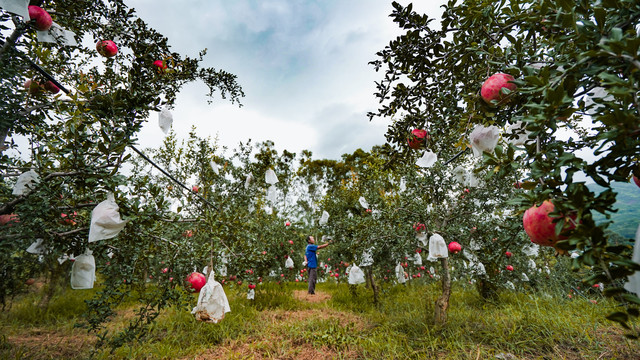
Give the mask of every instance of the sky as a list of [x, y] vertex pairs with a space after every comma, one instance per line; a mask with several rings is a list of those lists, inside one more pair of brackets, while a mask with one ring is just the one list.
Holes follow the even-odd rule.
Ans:
[[[185, 138], [193, 125], [199, 135], [217, 138], [220, 145], [232, 149], [249, 139], [254, 143], [272, 140], [279, 151], [285, 149], [299, 154], [304, 149], [311, 150], [314, 158], [339, 159], [341, 155], [358, 149], [369, 150], [372, 146], [383, 143], [389, 119], [377, 118], [370, 122], [366, 114], [377, 109], [378, 102], [374, 95], [376, 82], [383, 77], [368, 62], [377, 59], [375, 54], [402, 32], [388, 15], [392, 12], [391, 0], [233, 0], [193, 0], [182, 2], [162, 0], [124, 0], [148, 24], [168, 38], [173, 50], [183, 55], [196, 56], [204, 47], [209, 50], [202, 65], [234, 73], [245, 94], [240, 107], [218, 97], [211, 106], [207, 104], [206, 87], [201, 83], [194, 83], [183, 89], [173, 110], [173, 129], [179, 138]], [[159, 147], [164, 134], [159, 127], [157, 113], [151, 116], [139, 135], [140, 147]], [[444, 0], [422, 0], [414, 2], [414, 10], [439, 18]], [[405, 6], [412, 1], [398, 1]]]

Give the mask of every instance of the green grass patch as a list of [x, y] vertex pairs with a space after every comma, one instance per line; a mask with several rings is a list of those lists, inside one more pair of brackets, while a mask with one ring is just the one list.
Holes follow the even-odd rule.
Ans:
[[[500, 354], [529, 359], [540, 358], [550, 359], [575, 358], [631, 359], [640, 352], [638, 343], [625, 340], [622, 330], [603, 318], [616, 305], [601, 298], [594, 304], [585, 299], [504, 292], [493, 302], [483, 301], [474, 290], [454, 284], [446, 326], [435, 326], [433, 319], [434, 302], [441, 293], [438, 285], [388, 285], [381, 288], [379, 304], [374, 304], [371, 290], [361, 285], [354, 288], [344, 284], [324, 283], [318, 285], [318, 291], [329, 295], [326, 301], [308, 301], [294, 297], [294, 292], [305, 293], [306, 284], [263, 284], [258, 287], [255, 301], [246, 300], [246, 287], [229, 287], [225, 289], [232, 309], [219, 324], [207, 324], [196, 321], [188, 308], [169, 308], [151, 325], [147, 336], [120, 348], [111, 355], [109, 349], [97, 349], [96, 359], [192, 358], [198, 356], [225, 358], [295, 358], [313, 351], [337, 358], [415, 359], [434, 358], [451, 359], [494, 358]], [[0, 343], [0, 357], [24, 356], [34, 358], [55, 358], [54, 346], [48, 348], [47, 356], [40, 356], [36, 350], [16, 345], [16, 337], [44, 324], [59, 327], [61, 336], [78, 336], [70, 330], [83, 310], [84, 300], [91, 292], [70, 292], [54, 298], [44, 317], [30, 313], [37, 305], [37, 295], [24, 296], [2, 315], [4, 339]], [[77, 351], [77, 358], [85, 358], [90, 355], [91, 347], [86, 345]], [[113, 322], [122, 327], [128, 320], [123, 314], [123, 318]], [[191, 306], [197, 301], [197, 294], [193, 294]]]

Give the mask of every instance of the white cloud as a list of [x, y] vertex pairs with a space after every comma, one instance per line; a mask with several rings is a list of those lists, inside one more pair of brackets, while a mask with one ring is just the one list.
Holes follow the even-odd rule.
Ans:
[[[213, 106], [206, 105], [204, 86], [188, 86], [179, 97], [174, 114], [174, 128], [180, 137], [186, 136], [193, 123], [201, 135], [219, 136], [221, 144], [232, 147], [250, 138], [254, 141], [274, 140], [277, 148], [297, 152], [307, 148], [317, 157], [339, 158], [342, 153], [383, 143], [387, 120], [367, 121], [366, 112], [376, 110], [375, 83], [384, 75], [375, 72], [368, 62], [376, 59], [375, 53], [383, 48], [401, 32], [388, 16], [392, 10], [390, 2], [381, 0], [328, 1], [324, 2], [296, 2], [280, 0], [248, 1], [203, 0], [177, 3], [161, 0], [136, 0], [128, 2], [149, 25], [168, 37], [175, 51], [192, 56], [202, 49], [209, 48], [204, 64], [236, 74], [246, 96], [241, 109], [217, 99]], [[154, 120], [158, 116], [154, 114], [139, 136], [142, 146], [158, 146], [161, 133]], [[438, 7], [445, 1], [431, 1], [414, 4], [414, 9], [432, 15], [442, 13]]]

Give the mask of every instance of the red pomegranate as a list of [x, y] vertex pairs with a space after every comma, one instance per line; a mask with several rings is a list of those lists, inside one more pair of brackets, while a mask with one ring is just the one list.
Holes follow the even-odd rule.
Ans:
[[454, 241], [452, 242], [450, 242], [448, 246], [449, 252], [456, 254], [462, 250], [462, 248], [460, 244]]
[[496, 100], [499, 104], [507, 97], [502, 92], [502, 88], [505, 88], [511, 91], [515, 91], [517, 88], [516, 84], [512, 83], [514, 79], [513, 75], [502, 73], [496, 73], [488, 78], [483, 84], [481, 88], [481, 96], [486, 103], [490, 105], [494, 105], [491, 101]]
[[198, 272], [193, 272], [188, 276], [187, 280], [191, 285], [192, 289], [196, 292], [199, 292], [206, 283], [206, 279], [204, 275]]
[[[549, 200], [545, 200], [539, 207], [534, 205], [524, 213], [523, 219], [523, 223], [525, 231], [530, 238], [532, 242], [544, 246], [554, 246], [558, 241], [566, 239], [566, 237], [557, 235], [555, 231], [556, 224], [554, 220], [563, 216], [552, 217], [548, 214], [554, 211], [554, 204]], [[565, 217], [565, 225], [563, 230], [570, 230], [576, 228], [572, 221], [566, 218], [575, 219], [575, 216]]]
[[420, 129], [413, 129], [407, 141], [410, 148], [415, 149], [419, 149], [424, 146], [425, 140], [426, 139], [428, 139], [428, 133], [426, 130]]

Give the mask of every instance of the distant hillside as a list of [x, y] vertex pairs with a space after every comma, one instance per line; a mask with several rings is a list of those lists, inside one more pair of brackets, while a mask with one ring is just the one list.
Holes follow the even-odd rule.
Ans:
[[[609, 230], [617, 233], [626, 238], [635, 238], [637, 228], [640, 223], [640, 188], [633, 183], [627, 183], [615, 182], [612, 187], [614, 191], [618, 194], [616, 198], [617, 200], [616, 205], [617, 213], [612, 214], [611, 220], [615, 222], [609, 226]], [[596, 193], [602, 192], [604, 188], [594, 183], [587, 185], [590, 190]], [[604, 216], [596, 216], [595, 218], [598, 223], [605, 220]]]

